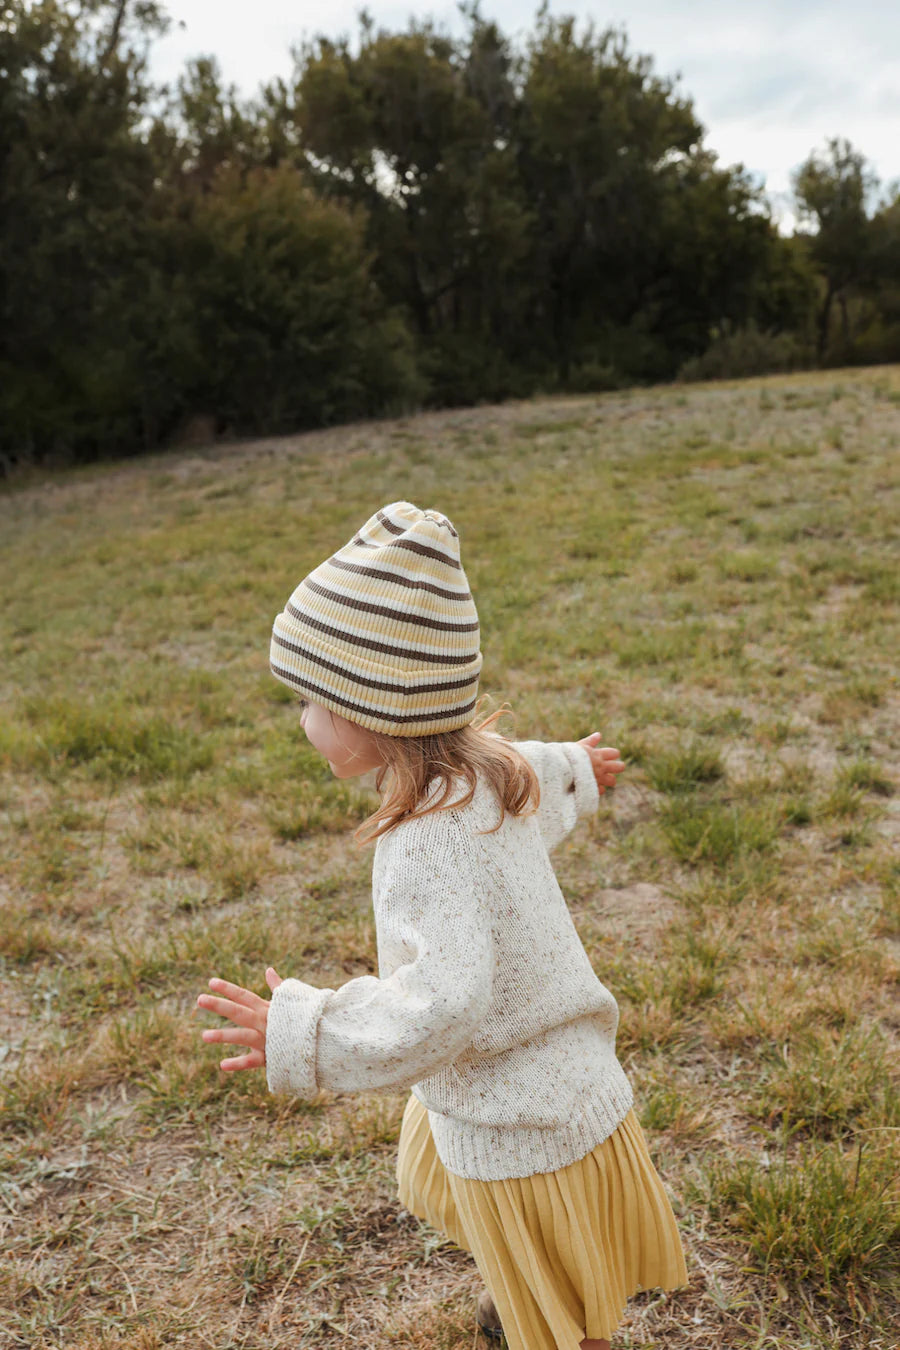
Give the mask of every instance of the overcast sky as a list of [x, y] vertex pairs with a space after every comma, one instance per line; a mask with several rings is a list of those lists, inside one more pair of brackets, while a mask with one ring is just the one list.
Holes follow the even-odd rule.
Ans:
[[[592, 6], [551, 0], [550, 13], [593, 20], [596, 28], [625, 25], [631, 51], [652, 56], [657, 75], [680, 79], [679, 92], [690, 96], [706, 132], [706, 142], [726, 165], [741, 162], [763, 182], [784, 229], [792, 224], [788, 201], [790, 171], [829, 136], [845, 136], [865, 155], [885, 184], [900, 179], [900, 5], [891, 0], [742, 0], [726, 6], [712, 0], [695, 0], [689, 5], [652, 0], [613, 1]], [[255, 96], [261, 82], [279, 74], [287, 78], [293, 69], [290, 44], [320, 33], [334, 38], [346, 33], [356, 44], [358, 0], [334, 0], [327, 6], [306, 0], [168, 0], [172, 31], [151, 50], [151, 75], [158, 81], [175, 81], [189, 56], [215, 54], [226, 82], [235, 84], [243, 97]], [[411, 16], [433, 18], [443, 29], [458, 35], [466, 27], [454, 4], [404, 5], [371, 0], [368, 7], [376, 26], [402, 32]], [[538, 7], [519, 0], [482, 0], [481, 15], [496, 22], [507, 38], [532, 31]]]

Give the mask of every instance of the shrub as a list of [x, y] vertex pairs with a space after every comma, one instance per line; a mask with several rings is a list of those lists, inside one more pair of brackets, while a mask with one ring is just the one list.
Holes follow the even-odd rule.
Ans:
[[683, 382], [722, 379], [731, 379], [810, 368], [814, 363], [814, 354], [811, 347], [797, 334], [761, 331], [753, 322], [735, 332], [717, 332], [705, 352], [686, 361], [679, 370], [678, 379]]

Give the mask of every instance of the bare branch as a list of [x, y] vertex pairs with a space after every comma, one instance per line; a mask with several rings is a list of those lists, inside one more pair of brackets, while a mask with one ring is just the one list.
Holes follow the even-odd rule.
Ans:
[[100, 58], [100, 65], [101, 69], [105, 66], [108, 60], [117, 47], [121, 25], [124, 17], [127, 4], [127, 0], [119, 0], [109, 40]]

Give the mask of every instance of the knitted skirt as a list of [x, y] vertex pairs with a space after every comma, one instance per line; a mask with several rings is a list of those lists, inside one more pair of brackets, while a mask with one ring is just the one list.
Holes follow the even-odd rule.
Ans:
[[669, 1200], [650, 1157], [643, 1131], [632, 1109], [614, 1132], [582, 1159], [554, 1172], [496, 1181], [465, 1179], [445, 1170], [436, 1152], [425, 1107], [411, 1094], [402, 1121], [397, 1168], [399, 1200], [411, 1212], [471, 1254], [500, 1315], [509, 1350], [578, 1350], [582, 1338], [610, 1338], [622, 1319], [628, 1297], [641, 1289], [674, 1289], [686, 1283], [687, 1273], [682, 1246]]

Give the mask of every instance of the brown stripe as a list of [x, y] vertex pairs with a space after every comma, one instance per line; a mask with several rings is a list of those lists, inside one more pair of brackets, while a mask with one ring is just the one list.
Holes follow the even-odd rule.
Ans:
[[478, 680], [478, 673], [455, 680], [409, 685], [401, 683], [390, 683], [353, 673], [349, 674], [346, 668], [288, 640], [278, 633], [272, 633], [273, 640], [280, 646], [340, 676], [352, 679], [353, 683], [386, 693], [398, 692], [413, 695], [465, 688]]
[[430, 592], [442, 598], [463, 601], [473, 601], [471, 591], [460, 592], [447, 589], [426, 581], [416, 581], [388, 571], [362, 564], [350, 563], [333, 555], [328, 561], [330, 565], [352, 572], [391, 582], [395, 584]]
[[416, 658], [420, 661], [446, 665], [462, 665], [472, 661], [478, 653], [455, 656], [447, 655], [434, 655], [395, 645], [377, 642], [339, 629], [301, 613], [289, 601], [285, 610], [300, 622], [329, 636], [335, 637], [348, 644], [391, 655]]
[[425, 556], [431, 557], [457, 570], [462, 570], [461, 563], [457, 560], [449, 557], [441, 552], [426, 545], [407, 539], [398, 539], [389, 544], [381, 545], [375, 544], [356, 535], [351, 543], [357, 546], [375, 548], [390, 547], [394, 546], [411, 550]]
[[387, 530], [396, 535], [404, 534], [407, 527], [398, 526], [379, 509], [376, 513], [376, 518], [380, 520]]
[[301, 584], [324, 598], [352, 609], [392, 619], [403, 623], [446, 632], [476, 632], [479, 627], [479, 621], [454, 623], [402, 612], [386, 606], [372, 604], [339, 592], [332, 591], [307, 577]]
[[396, 540], [396, 547], [405, 548], [440, 561], [453, 568], [461, 570], [461, 564], [458, 560], [448, 557], [438, 550], [408, 539]]
[[440, 720], [441, 717], [456, 716], [474, 710], [477, 700], [473, 699], [469, 703], [454, 709], [428, 712], [420, 714], [398, 714], [384, 713], [335, 694], [323, 687], [280, 668], [270, 661], [270, 668], [274, 674], [292, 685], [306, 692], [323, 696], [347, 709], [366, 714], [392, 724], [409, 724]]

